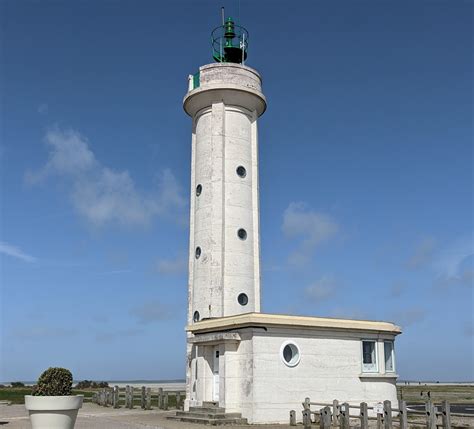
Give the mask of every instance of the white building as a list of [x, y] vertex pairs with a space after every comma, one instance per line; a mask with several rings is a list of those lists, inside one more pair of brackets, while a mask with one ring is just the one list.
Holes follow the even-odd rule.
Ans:
[[229, 46], [228, 39], [239, 38], [238, 55], [245, 59], [246, 38], [228, 20], [222, 27], [226, 35], [221, 37], [219, 52], [213, 56], [222, 62], [201, 66], [198, 74], [189, 77], [189, 90], [184, 99], [184, 109], [192, 119], [192, 156], [189, 265], [188, 335], [185, 410], [212, 402], [229, 413], [239, 413], [251, 423], [288, 423], [289, 410], [302, 410], [301, 404], [307, 396], [318, 402], [330, 402], [334, 399], [355, 404], [362, 402], [374, 403], [389, 399], [396, 404], [396, 371], [394, 355], [394, 338], [402, 331], [392, 323], [384, 322], [266, 314], [260, 313], [260, 254], [257, 120], [266, 110], [266, 100], [262, 92], [260, 75], [253, 69], [223, 57], [222, 45]]

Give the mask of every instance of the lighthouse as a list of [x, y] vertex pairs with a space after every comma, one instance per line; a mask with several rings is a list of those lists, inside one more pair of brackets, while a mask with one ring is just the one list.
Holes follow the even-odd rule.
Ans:
[[[190, 220], [186, 381], [186, 398], [183, 410], [168, 418], [191, 422], [203, 422], [212, 424], [235, 423], [286, 423], [291, 410], [301, 410], [301, 404], [307, 398], [319, 403], [346, 402], [354, 406], [366, 401], [371, 407], [388, 399], [397, 405], [396, 383], [395, 338], [402, 332], [398, 326], [390, 322], [287, 315], [262, 313], [260, 309], [260, 240], [258, 154], [258, 121], [267, 108], [260, 73], [247, 65], [249, 34], [230, 17], [211, 33], [213, 63], [201, 66], [198, 72], [188, 76], [188, 90], [183, 101], [184, 110], [192, 119], [192, 144]], [[301, 415], [299, 411], [296, 418], [301, 421]]]
[[228, 19], [212, 33], [213, 58], [217, 61], [212, 64], [201, 66], [197, 74], [189, 76], [189, 90], [183, 101], [184, 110], [192, 119], [192, 154], [191, 177], [189, 273], [189, 301], [188, 322], [192, 323], [207, 319], [260, 311], [260, 249], [257, 121], [266, 109], [266, 101], [262, 91], [260, 75], [257, 71], [243, 64], [247, 56], [248, 34], [244, 28], [235, 24], [232, 18]]

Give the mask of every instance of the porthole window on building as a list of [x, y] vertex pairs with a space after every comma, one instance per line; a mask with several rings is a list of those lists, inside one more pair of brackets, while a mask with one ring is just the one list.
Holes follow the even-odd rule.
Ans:
[[202, 185], [200, 184], [198, 184], [196, 188], [196, 196], [200, 196], [202, 191]]
[[362, 368], [363, 372], [378, 372], [377, 358], [376, 341], [368, 340], [364, 340], [362, 343]]
[[239, 238], [242, 240], [246, 240], [247, 236], [247, 233], [245, 229], [241, 228], [240, 228], [237, 233]]
[[198, 322], [200, 319], [200, 315], [198, 311], [195, 311], [193, 315], [193, 320], [194, 322]]
[[300, 357], [300, 352], [299, 348], [295, 343], [290, 341], [287, 341], [282, 344], [280, 351], [280, 355], [282, 360], [284, 364], [290, 367], [294, 367], [299, 364], [301, 356]]
[[244, 178], [246, 177], [246, 169], [242, 166], [238, 166], [236, 170], [237, 173], [239, 177]]
[[395, 371], [394, 358], [394, 342], [392, 341], [384, 341], [384, 352], [385, 368], [385, 372], [393, 372]]
[[242, 293], [238, 295], [238, 303], [243, 306], [247, 305], [248, 303], [248, 296], [244, 293]]
[[201, 249], [200, 247], [196, 247], [195, 254], [195, 258], [198, 259], [201, 255]]

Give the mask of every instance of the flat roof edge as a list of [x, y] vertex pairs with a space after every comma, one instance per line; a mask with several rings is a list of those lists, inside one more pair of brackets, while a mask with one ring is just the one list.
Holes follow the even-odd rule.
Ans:
[[246, 313], [239, 315], [203, 320], [192, 325], [186, 326], [186, 331], [193, 333], [200, 333], [212, 331], [217, 331], [242, 328], [252, 326], [261, 326], [263, 325], [296, 328], [332, 330], [341, 330], [375, 332], [383, 332], [397, 335], [401, 333], [401, 328], [391, 322], [379, 321], [373, 321], [350, 319], [326, 318], [319, 317], [299, 316], [259, 313]]

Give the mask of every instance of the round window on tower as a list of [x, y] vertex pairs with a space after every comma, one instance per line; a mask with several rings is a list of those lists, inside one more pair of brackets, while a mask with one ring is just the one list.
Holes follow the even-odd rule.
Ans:
[[236, 170], [237, 173], [239, 177], [244, 178], [246, 177], [246, 169], [242, 166], [238, 166]]
[[198, 259], [199, 259], [199, 258], [201, 255], [201, 249], [200, 247], [196, 247], [195, 254], [195, 258]]
[[300, 351], [298, 346], [293, 342], [289, 341], [285, 341], [282, 345], [280, 349], [280, 357], [284, 364], [290, 367], [294, 367], [298, 365], [300, 361]]
[[193, 322], [198, 322], [200, 319], [200, 315], [198, 311], [195, 311], [193, 315]]
[[247, 233], [245, 229], [241, 228], [242, 229], [239, 229], [237, 233], [238, 237], [242, 240], [246, 240], [247, 236]]
[[202, 185], [200, 184], [198, 184], [196, 188], [196, 196], [200, 197], [199, 196], [201, 195], [202, 189]]
[[238, 295], [238, 303], [242, 306], [244, 306], [248, 304], [248, 296], [244, 293], [242, 293]]

